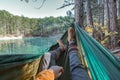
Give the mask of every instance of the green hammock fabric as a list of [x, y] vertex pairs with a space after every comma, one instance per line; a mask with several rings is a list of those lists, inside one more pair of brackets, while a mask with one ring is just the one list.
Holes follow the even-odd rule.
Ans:
[[37, 72], [37, 70], [39, 66], [40, 58], [40, 54], [17, 54], [13, 55], [9, 54], [11, 55], [0, 55], [0, 80], [34, 80], [34, 78]]
[[92, 80], [120, 80], [120, 60], [117, 58], [111, 53], [106, 49], [103, 46], [90, 36], [84, 31], [76, 24], [75, 25], [75, 30], [77, 39], [77, 43], [79, 47], [81, 44], [84, 54], [84, 59], [86, 59], [88, 67], [90, 71], [91, 77], [92, 75]]
[[[73, 28], [75, 29], [76, 38], [79, 49], [80, 59], [86, 67], [91, 78], [91, 80], [120, 80], [120, 60], [117, 58], [106, 49], [103, 46], [90, 36], [76, 24], [75, 24]], [[0, 55], [0, 80], [34, 80], [34, 78], [37, 73], [39, 65], [41, 60], [41, 56], [43, 55], [37, 54], [24, 54], [20, 55], [14, 54], [16, 55]], [[70, 80], [69, 62], [68, 54], [67, 51], [63, 54], [65, 55], [60, 55], [60, 56], [57, 62], [57, 65], [63, 66], [65, 71], [59, 79], [60, 80]], [[63, 40], [66, 45], [67, 43], [67, 31], [62, 37], [61, 39]], [[53, 50], [57, 48], [58, 46], [58, 44], [57, 44], [50, 47], [50, 50]]]

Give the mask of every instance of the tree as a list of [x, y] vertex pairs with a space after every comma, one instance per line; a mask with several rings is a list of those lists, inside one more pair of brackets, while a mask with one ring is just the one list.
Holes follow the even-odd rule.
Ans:
[[87, 21], [87, 25], [93, 27], [93, 22], [91, 10], [91, 5], [90, 0], [86, 0], [86, 13]]
[[110, 1], [106, 0], [105, 0], [104, 5], [104, 10], [105, 14], [104, 12], [105, 25], [107, 28], [108, 32], [110, 32], [110, 20], [109, 9], [108, 2]]
[[102, 24], [100, 25], [104, 26], [104, 0], [98, 0], [98, 12], [99, 16], [98, 20], [99, 24]]
[[[109, 0], [104, 0], [104, 21], [105, 21], [104, 25], [106, 26], [108, 33], [110, 33], [110, 15], [109, 8], [108, 4]], [[110, 35], [104, 36], [109, 39], [107, 41], [106, 43], [106, 47], [110, 48], [109, 45], [111, 45], [110, 40]]]
[[75, 0], [75, 11], [74, 9], [75, 17], [75, 21], [79, 26], [80, 24], [82, 28], [83, 26], [83, 20], [84, 22], [83, 13], [83, 0]]
[[101, 7], [102, 12], [101, 10], [101, 16], [102, 26], [104, 26], [104, 0], [102, 0]]
[[[109, 4], [110, 18], [110, 31], [113, 32], [118, 32], [117, 19], [117, 11], [116, 4], [116, 0], [109, 0]], [[116, 34], [115, 34], [111, 36], [111, 44], [113, 47], [114, 49], [116, 47], [118, 39]]]
[[120, 17], [120, 0], [117, 0], [117, 16]]

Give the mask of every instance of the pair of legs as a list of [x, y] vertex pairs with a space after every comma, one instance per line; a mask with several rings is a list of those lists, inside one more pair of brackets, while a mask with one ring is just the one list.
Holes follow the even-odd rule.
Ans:
[[[77, 45], [75, 44], [74, 35], [74, 30], [71, 28], [69, 28], [68, 31], [68, 40], [69, 44], [68, 49], [69, 58], [70, 70], [71, 80], [90, 80], [89, 76], [88, 76], [87, 72], [81, 62], [78, 56], [78, 54]], [[58, 42], [59, 46], [57, 49], [47, 53], [44, 55], [42, 64], [42, 66], [43, 64], [42, 69], [47, 69], [51, 66], [56, 65], [56, 63], [55, 63], [57, 59], [58, 59], [60, 54], [62, 54], [65, 49], [66, 51], [66, 48], [64, 44], [59, 40]]]

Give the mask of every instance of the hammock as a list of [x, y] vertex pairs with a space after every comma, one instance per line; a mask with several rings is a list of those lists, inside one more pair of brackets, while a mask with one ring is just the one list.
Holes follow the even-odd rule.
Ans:
[[[86, 69], [88, 72], [89, 76], [91, 79], [92, 80], [120, 80], [120, 60], [117, 58], [111, 53], [106, 49], [103, 46], [90, 36], [76, 24], [75, 24], [73, 28], [75, 29], [76, 38], [78, 47], [79, 47], [79, 51], [80, 59], [81, 60], [83, 65], [85, 65]], [[16, 55], [0, 55], [0, 80], [34, 80], [34, 78], [38, 71], [38, 67], [40, 66], [41, 56], [43, 55], [37, 54], [18, 54], [20, 55], [14, 54]], [[56, 61], [57, 65], [63, 66], [65, 71], [59, 79], [60, 80], [70, 80], [69, 62], [68, 54], [67, 51], [63, 54], [65, 55], [60, 55], [60, 56], [57, 62]], [[62, 37], [61, 39], [67, 44], [67, 31]], [[50, 50], [53, 50], [57, 48], [58, 46], [58, 44], [57, 44], [50, 47]]]
[[90, 75], [92, 80], [120, 80], [120, 60], [117, 58], [104, 47], [94, 39], [90, 36], [84, 31], [76, 24], [75, 25], [75, 30], [77, 39], [77, 43], [79, 47], [80, 51], [80, 55], [82, 55], [82, 59], [84, 63], [85, 65], [86, 63], [86, 67], [88, 67], [89, 76]]

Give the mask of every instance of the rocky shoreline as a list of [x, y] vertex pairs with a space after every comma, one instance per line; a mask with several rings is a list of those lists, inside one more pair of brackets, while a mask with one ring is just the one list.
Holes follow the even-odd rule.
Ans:
[[10, 40], [19, 39], [23, 39], [23, 36], [19, 36], [15, 37], [16, 36], [12, 36], [10, 37], [6, 36], [4, 37], [0, 37], [0, 40]]

